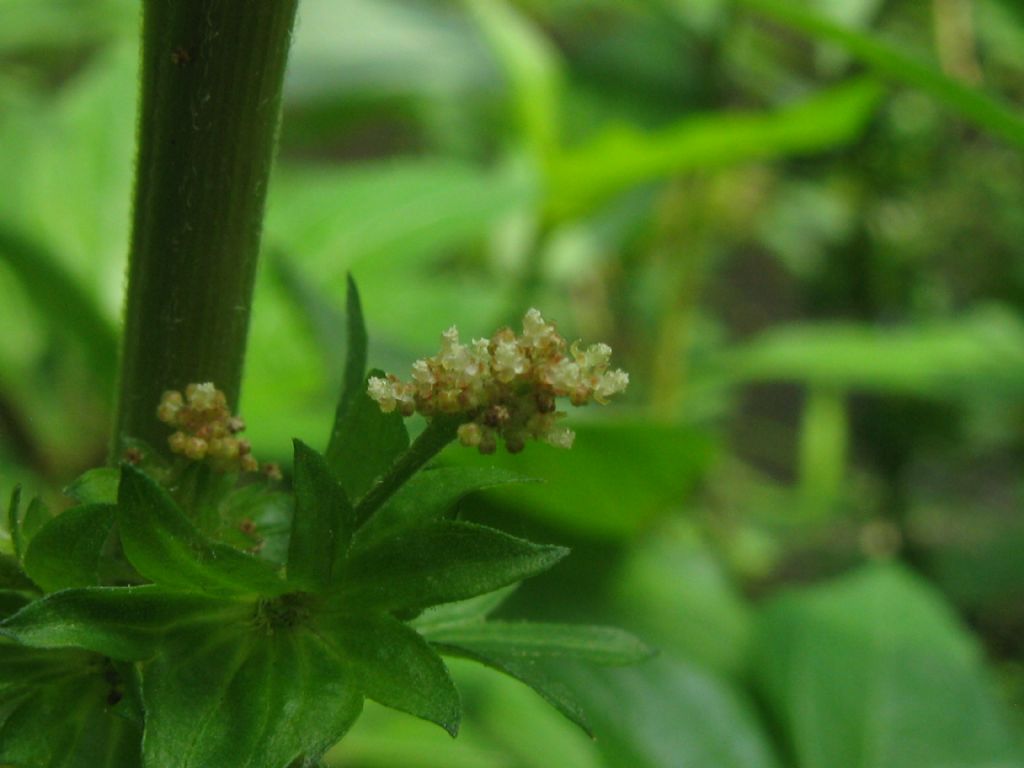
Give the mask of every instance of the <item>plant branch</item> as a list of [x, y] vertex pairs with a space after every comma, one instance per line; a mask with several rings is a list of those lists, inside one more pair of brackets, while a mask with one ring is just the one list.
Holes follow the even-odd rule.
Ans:
[[267, 185], [279, 120], [282, 80], [298, 0], [144, 0], [139, 143], [119, 398], [114, 444], [115, 457], [126, 437], [141, 439], [162, 449], [165, 430], [153, 414], [163, 391], [209, 380], [226, 393], [232, 408], [237, 406]]
[[383, 504], [392, 495], [414, 474], [456, 438], [458, 426], [466, 420], [460, 415], [439, 415], [432, 418], [425, 429], [399, 458], [387, 473], [366, 494], [355, 506], [355, 516], [357, 528], [363, 525]]

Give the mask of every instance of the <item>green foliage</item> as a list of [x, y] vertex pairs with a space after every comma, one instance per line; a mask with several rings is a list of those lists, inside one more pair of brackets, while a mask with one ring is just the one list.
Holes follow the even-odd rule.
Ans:
[[944, 75], [933, 66], [905, 53], [898, 48], [878, 38], [835, 23], [823, 16], [798, 6], [788, 0], [740, 0], [741, 3], [816, 39], [837, 44], [885, 76], [921, 89], [928, 93], [940, 103], [963, 118], [1021, 147], [1024, 143], [1024, 117], [1001, 100]]
[[37, 535], [33, 537], [25, 553], [24, 566], [26, 574], [47, 593], [67, 588], [97, 585], [99, 578], [98, 568], [101, 553], [115, 519], [116, 509], [112, 504], [82, 504], [64, 512], [42, 527]]
[[[1024, 13], [1020, 1], [708, 0], [704, 2], [301, 0], [256, 282], [241, 413], [255, 454], [285, 468], [280, 483], [160, 461], [164, 435], [124, 455], [147, 479], [152, 502], [119, 509], [120, 466], [89, 470], [106, 454], [129, 221], [140, 6], [123, 0], [6, 0], [0, 3], [0, 179], [0, 460], [0, 765], [141, 766], [144, 727], [152, 766], [283, 763], [368, 768], [775, 768], [1021, 765], [1023, 530], [1020, 509], [1024, 325], [1021, 73], [1024, 69]], [[531, 305], [553, 316], [566, 336], [608, 339], [630, 374], [629, 408], [581, 413], [572, 452], [532, 445], [523, 454], [480, 457], [449, 443], [454, 425], [409, 423], [364, 406], [368, 370], [403, 370], [455, 322], [466, 337], [486, 335]], [[526, 540], [572, 544], [573, 556], [526, 583], [423, 609], [421, 603], [506, 583], [483, 569], [485, 553], [499, 554], [506, 578], [557, 555]], [[612, 660], [646, 652], [606, 624], [626, 626], [660, 651], [637, 668], [577, 667], [562, 650]], [[224, 238], [229, 223], [205, 204], [169, 219]], [[152, 536], [121, 538], [119, 519], [144, 527], [158, 515]], [[369, 341], [349, 271], [356, 273], [374, 337]], [[414, 545], [422, 531], [446, 556], [431, 559]], [[178, 133], [194, 134], [188, 110], [171, 110]], [[16, 484], [25, 489], [12, 514], [6, 500]], [[207, 337], [179, 334], [190, 351]], [[148, 425], [155, 403], [139, 402]]]
[[[260, 508], [258, 497], [279, 493], [259, 485], [231, 490], [236, 476], [214, 477], [210, 468], [196, 463], [147, 471], [125, 462], [117, 478], [105, 470], [92, 470], [70, 486], [67, 493], [81, 502], [46, 522], [31, 522], [42, 513], [22, 515], [18, 488], [8, 506], [12, 540], [28, 577], [48, 594], [33, 600], [14, 580], [5, 594], [0, 634], [17, 643], [16, 654], [60, 669], [39, 678], [34, 665], [0, 664], [9, 679], [0, 690], [15, 706], [0, 709], [0, 761], [57, 766], [42, 750], [62, 743], [76, 766], [92, 758], [92, 742], [67, 740], [65, 718], [40, 717], [78, 684], [71, 711], [110, 745], [112, 765], [128, 765], [161, 766], [231, 765], [272, 768], [315, 763], [357, 721], [365, 698], [458, 732], [463, 705], [439, 652], [473, 658], [530, 684], [573, 721], [586, 723], [566, 693], [535, 670], [536, 658], [569, 657], [604, 664], [633, 663], [650, 652], [626, 632], [601, 627], [488, 623], [482, 620], [519, 581], [549, 569], [569, 552], [564, 548], [532, 543], [484, 526], [449, 519], [458, 501], [475, 490], [523, 480], [510, 472], [482, 468], [418, 470], [454, 437], [454, 423], [441, 417], [410, 446], [369, 439], [390, 429], [377, 409], [375, 417], [364, 401], [365, 330], [354, 285], [349, 301], [349, 367], [332, 441], [335, 462], [295, 439], [286, 568], [213, 537], [228, 520]], [[105, 582], [120, 554], [107, 544], [114, 522], [132, 586]], [[113, 705], [122, 699], [136, 716], [123, 725]], [[423, 624], [405, 623], [430, 606], [439, 606]], [[94, 679], [97, 664], [108, 672], [91, 685], [79, 685], [79, 678]], [[353, 506], [350, 488], [363, 499]], [[39, 716], [23, 722], [22, 712]]]
[[965, 634], [934, 592], [900, 568], [879, 567], [865, 570], [837, 583], [782, 596], [764, 608], [759, 619], [752, 666], [761, 692], [783, 718], [783, 725], [801, 767], [852, 765], [893, 768], [946, 764], [968, 766], [1021, 765], [1020, 753], [982, 669], [977, 648]]

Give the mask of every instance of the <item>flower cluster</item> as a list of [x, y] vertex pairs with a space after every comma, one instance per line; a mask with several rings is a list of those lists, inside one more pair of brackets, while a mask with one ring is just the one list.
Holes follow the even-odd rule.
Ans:
[[502, 328], [489, 339], [474, 339], [468, 344], [461, 343], [455, 326], [443, 333], [441, 353], [413, 363], [411, 382], [403, 382], [393, 375], [369, 378], [368, 393], [385, 412], [400, 411], [405, 417], [417, 412], [429, 418], [438, 414], [464, 414], [466, 419], [457, 432], [462, 445], [477, 447], [481, 453], [494, 453], [499, 436], [511, 453], [519, 452], [529, 437], [563, 448], [571, 447], [575, 434], [557, 422], [567, 414], [556, 410], [556, 397], [567, 397], [575, 407], [594, 401], [603, 404], [628, 386], [628, 374], [621, 369], [609, 370], [611, 348], [602, 342], [584, 348], [577, 341], [571, 345], [534, 308], [523, 317], [523, 332], [519, 337], [510, 329]]
[[[188, 384], [184, 395], [176, 389], [164, 392], [157, 410], [158, 419], [177, 430], [167, 438], [171, 451], [194, 461], [209, 459], [217, 470], [252, 472], [260, 470], [261, 466], [252, 455], [250, 443], [236, 436], [246, 428], [243, 420], [231, 414], [225, 395], [211, 383]], [[276, 465], [268, 464], [261, 468], [270, 478], [281, 475]]]

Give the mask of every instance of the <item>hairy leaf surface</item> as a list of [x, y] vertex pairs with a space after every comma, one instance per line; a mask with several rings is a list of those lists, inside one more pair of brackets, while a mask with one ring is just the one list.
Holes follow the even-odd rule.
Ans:
[[484, 594], [547, 570], [569, 553], [562, 547], [535, 544], [486, 527], [466, 523], [441, 521], [393, 538], [353, 555], [348, 567], [343, 592], [346, 599], [388, 610], [422, 608]]

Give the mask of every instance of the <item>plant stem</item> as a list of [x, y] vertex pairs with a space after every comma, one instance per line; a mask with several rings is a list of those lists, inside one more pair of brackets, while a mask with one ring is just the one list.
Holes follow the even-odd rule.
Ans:
[[459, 425], [466, 420], [462, 415], [439, 415], [432, 418], [425, 429], [399, 458], [383, 477], [366, 494], [355, 506], [356, 527], [362, 526], [386, 500], [398, 490], [409, 478], [455, 439]]
[[126, 437], [137, 438], [163, 449], [166, 429], [155, 419], [155, 408], [164, 389], [180, 389], [189, 382], [213, 381], [237, 408], [265, 198], [279, 119], [282, 83], [297, 0], [144, 0], [139, 141], [119, 399], [113, 448], [116, 458]]

